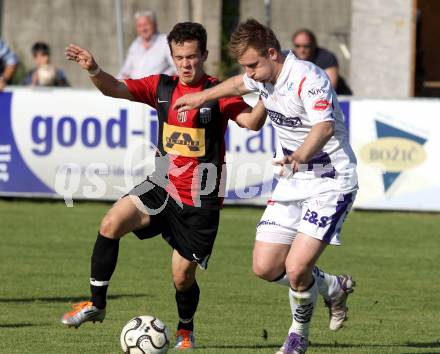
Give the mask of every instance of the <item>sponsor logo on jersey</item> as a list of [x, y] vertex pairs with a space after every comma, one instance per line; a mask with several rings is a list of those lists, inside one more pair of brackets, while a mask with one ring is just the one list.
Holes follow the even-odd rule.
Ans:
[[427, 158], [426, 152], [423, 146], [427, 139], [405, 131], [382, 122], [376, 121], [377, 140], [363, 146], [360, 151], [360, 157], [365, 163], [379, 165], [383, 172], [383, 185], [386, 192], [396, 180], [400, 174], [407, 170], [414, 168], [422, 164]]
[[322, 88], [312, 88], [307, 91], [309, 97], [313, 97], [314, 96], [323, 94], [327, 95], [329, 91], [328, 89]]
[[294, 84], [293, 82], [289, 82], [287, 85], [287, 90], [289, 91], [293, 91], [294, 89]]
[[329, 108], [331, 104], [329, 101], [322, 99], [320, 99], [316, 101], [315, 102], [313, 105], [313, 109], [319, 111], [323, 111]]
[[207, 107], [202, 107], [204, 108], [200, 108], [199, 113], [199, 118], [201, 123], [206, 124], [210, 122], [211, 120], [211, 108]]
[[163, 145], [164, 149], [167, 153], [176, 154], [186, 157], [200, 157], [205, 155], [205, 128], [190, 128], [171, 125], [164, 123], [163, 134]]
[[303, 124], [299, 117], [285, 117], [284, 115], [280, 113], [275, 111], [267, 110], [269, 116], [272, 121], [276, 124], [283, 126], [291, 127], [295, 127]]

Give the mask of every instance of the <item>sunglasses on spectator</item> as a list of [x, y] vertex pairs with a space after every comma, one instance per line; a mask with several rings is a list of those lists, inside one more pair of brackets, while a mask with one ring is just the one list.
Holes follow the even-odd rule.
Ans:
[[294, 47], [297, 48], [301, 48], [310, 49], [312, 47], [311, 44], [294, 44]]

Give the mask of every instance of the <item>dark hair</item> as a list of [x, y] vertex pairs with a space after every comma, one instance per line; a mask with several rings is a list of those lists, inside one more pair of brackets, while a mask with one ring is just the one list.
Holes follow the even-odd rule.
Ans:
[[239, 58], [249, 47], [255, 48], [259, 54], [264, 56], [268, 55], [268, 49], [273, 48], [281, 53], [281, 47], [279, 42], [274, 33], [270, 28], [263, 25], [254, 19], [250, 18], [244, 22], [239, 24], [232, 34], [229, 43], [229, 50], [232, 56]]
[[303, 28], [296, 31], [295, 32], [292, 36], [292, 42], [294, 41], [296, 37], [300, 34], [306, 34], [309, 38], [310, 39], [312, 48], [316, 48], [317, 46], [317, 40], [315, 35], [311, 30], [304, 28]]
[[32, 47], [31, 51], [32, 51], [33, 56], [36, 56], [37, 53], [41, 53], [39, 54], [50, 56], [50, 49], [49, 45], [43, 42], [36, 42]]
[[171, 42], [173, 41], [178, 44], [182, 44], [186, 41], [194, 40], [198, 41], [198, 46], [202, 54], [206, 53], [207, 41], [207, 33], [205, 29], [201, 24], [192, 22], [182, 22], [175, 25], [167, 37], [168, 43], [172, 53]]

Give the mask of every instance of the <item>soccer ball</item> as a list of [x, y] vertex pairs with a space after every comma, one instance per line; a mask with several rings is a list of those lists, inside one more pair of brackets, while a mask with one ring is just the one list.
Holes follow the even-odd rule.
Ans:
[[120, 341], [123, 352], [127, 354], [163, 354], [168, 351], [169, 343], [169, 333], [165, 324], [160, 320], [152, 316], [147, 316], [143, 315], [132, 318], [123, 328], [120, 337]]

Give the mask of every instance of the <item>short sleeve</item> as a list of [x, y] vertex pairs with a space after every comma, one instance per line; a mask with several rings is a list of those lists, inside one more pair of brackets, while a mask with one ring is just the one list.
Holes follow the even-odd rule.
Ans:
[[160, 75], [153, 75], [144, 78], [138, 79], [128, 79], [124, 80], [125, 83], [129, 91], [133, 96], [137, 102], [144, 103], [152, 107], [156, 107], [157, 97], [157, 88], [159, 81]]
[[235, 121], [237, 116], [250, 106], [245, 103], [242, 97], [238, 96], [239, 97], [235, 96], [236, 97], [223, 98], [219, 100], [220, 110], [222, 113], [222, 115], [226, 117]]
[[331, 121], [335, 120], [333, 109], [333, 101], [335, 98], [329, 79], [322, 70], [321, 73], [309, 72], [306, 77], [303, 78], [303, 82], [299, 94], [304, 106], [305, 111], [313, 126], [314, 125], [320, 122], [327, 121]]
[[254, 92], [259, 91], [258, 83], [254, 80], [248, 77], [247, 74], [244, 74], [243, 77], [243, 81], [245, 86], [249, 91]]

